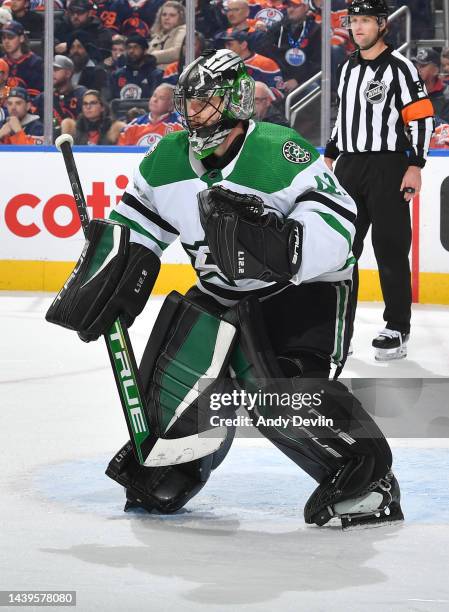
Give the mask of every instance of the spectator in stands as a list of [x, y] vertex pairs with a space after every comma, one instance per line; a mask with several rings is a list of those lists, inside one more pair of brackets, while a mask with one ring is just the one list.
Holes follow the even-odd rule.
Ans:
[[[175, 86], [177, 84], [179, 76], [183, 70], [185, 65], [185, 50], [186, 44], [184, 40], [181, 51], [179, 60], [170, 64], [165, 68], [162, 79], [162, 82]], [[195, 48], [194, 50], [195, 58], [199, 57], [205, 48], [205, 40], [202, 34], [198, 32], [195, 32]]]
[[440, 76], [442, 80], [446, 87], [449, 87], [449, 47], [443, 49], [441, 54], [440, 61], [441, 67], [440, 72]]
[[3, 106], [6, 101], [10, 89], [7, 83], [9, 75], [9, 66], [7, 62], [2, 58], [0, 58], [0, 106]]
[[[37, 11], [44, 11], [45, 7], [45, 1], [47, 0], [30, 0], [30, 10]], [[54, 3], [54, 9], [57, 10], [64, 10], [65, 8], [66, 1], [64, 0], [54, 0], [53, 5]]]
[[270, 21], [264, 21], [260, 20], [256, 22], [254, 19], [249, 19], [249, 14], [250, 10], [247, 0], [229, 0], [226, 5], [225, 11], [228, 19], [228, 23], [229, 27], [223, 32], [218, 33], [214, 38], [216, 47], [223, 45], [224, 37], [235, 31], [245, 31], [249, 33], [249, 42], [254, 45], [258, 39], [264, 35], [268, 28], [267, 24]]
[[4, 6], [0, 6], [0, 29], [6, 24], [12, 20], [12, 13], [10, 9], [10, 8]]
[[175, 0], [168, 0], [159, 8], [156, 18], [155, 23], [151, 31], [152, 37], [149, 44], [148, 54], [153, 55], [156, 59], [158, 65], [161, 69], [165, 69], [168, 64], [177, 60], [186, 34], [185, 17], [185, 10], [183, 5]]
[[93, 7], [95, 15], [101, 22], [104, 28], [112, 31], [112, 33], [116, 33], [120, 32], [122, 24], [127, 19], [132, 16], [132, 10], [128, 3], [123, 0], [95, 0], [95, 3]]
[[73, 33], [68, 40], [68, 51], [70, 58], [73, 62], [75, 69], [71, 79], [74, 86], [78, 85], [82, 85], [89, 89], [100, 90], [107, 100], [109, 96], [109, 89], [108, 76], [105, 70], [100, 65], [96, 65], [89, 55], [92, 48], [92, 44], [90, 40], [90, 36], [83, 31], [79, 31]]
[[117, 34], [113, 36], [111, 48], [111, 55], [105, 59], [102, 65], [107, 72], [111, 73], [117, 70], [125, 65], [126, 59], [126, 37]]
[[417, 68], [420, 77], [424, 82], [430, 99], [434, 107], [436, 124], [445, 123], [449, 123], [449, 92], [445, 91], [445, 85], [439, 76], [440, 68], [440, 54], [432, 48], [420, 48], [413, 60]]
[[91, 58], [96, 61], [101, 61], [110, 54], [112, 39], [112, 32], [104, 27], [98, 18], [90, 14], [93, 7], [90, 0], [71, 0], [67, 10], [67, 16], [62, 19], [58, 24], [55, 24], [55, 39], [56, 43], [55, 50], [57, 54], [65, 54], [68, 50], [68, 44], [74, 32], [82, 32], [88, 36], [91, 43], [91, 47], [89, 53]]
[[29, 96], [25, 88], [19, 87], [14, 87], [10, 89], [6, 103], [9, 115], [0, 130], [0, 144], [14, 144], [18, 145], [39, 144], [43, 144], [43, 125], [39, 117], [30, 113], [31, 104]]
[[22, 87], [26, 89], [31, 98], [43, 91], [43, 59], [30, 51], [29, 52], [23, 26], [18, 22], [12, 21], [2, 27], [1, 34], [1, 38], [2, 44], [5, 54], [4, 58], [9, 66], [9, 72], [8, 85], [11, 87]]
[[14, 20], [22, 24], [26, 35], [31, 39], [39, 39], [42, 37], [44, 29], [44, 17], [42, 13], [29, 10], [29, 0], [10, 0], [10, 8], [11, 8]]
[[10, 88], [7, 84], [9, 73], [9, 67], [7, 63], [4, 59], [0, 58], [0, 127], [7, 117], [7, 113], [6, 102]]
[[255, 120], [273, 123], [289, 127], [286, 118], [285, 119], [283, 100], [278, 98], [270, 87], [261, 81], [256, 81], [255, 86]]
[[[55, 55], [53, 62], [53, 116], [56, 124], [59, 126], [64, 118], [69, 118], [76, 119], [82, 110], [82, 98], [87, 89], [81, 85], [74, 86], [72, 83], [72, 78], [75, 68], [71, 59], [65, 56], [59, 55]], [[44, 94], [40, 94], [34, 101], [34, 106], [42, 119], [44, 110]]]
[[106, 102], [102, 97], [100, 92], [95, 90], [87, 90], [84, 94], [82, 101], [82, 111], [75, 123], [74, 119], [64, 119], [61, 125], [62, 133], [70, 133], [74, 138], [75, 144], [86, 145], [106, 145], [115, 144], [112, 134], [115, 128], [114, 123], [110, 117], [109, 108]]
[[195, 0], [195, 29], [199, 32], [207, 39], [212, 39], [216, 34], [225, 30], [228, 26], [228, 20], [227, 20], [222, 1], [218, 0], [211, 2], [208, 0]]
[[173, 96], [173, 86], [166, 84], [161, 84], [155, 90], [149, 101], [149, 113], [134, 120], [123, 129], [118, 142], [119, 145], [129, 145], [148, 146], [151, 150], [160, 141], [162, 137], [171, 132], [183, 129], [178, 116], [174, 111]]
[[229, 33], [224, 34], [223, 39], [225, 42], [225, 47], [235, 52], [240, 56], [247, 68], [248, 73], [254, 80], [263, 82], [272, 88], [282, 90], [284, 86], [282, 75], [278, 64], [273, 60], [269, 58], [251, 51], [249, 47], [249, 35], [248, 31], [242, 30], [234, 30]]
[[[353, 51], [355, 47], [351, 39], [348, 29], [341, 24], [347, 15], [347, 8], [348, 2], [345, 0], [331, 0], [331, 21], [332, 35], [330, 41], [333, 46], [343, 47], [349, 51]], [[309, 0], [310, 13], [314, 16], [316, 22], [321, 25], [322, 21], [322, 12], [323, 0]]]
[[146, 39], [137, 34], [127, 38], [126, 47], [126, 65], [112, 74], [112, 98], [132, 99], [149, 98], [157, 85], [161, 82], [162, 76], [162, 71], [156, 67], [156, 59], [151, 55], [147, 55], [148, 43]]
[[[132, 11], [132, 16], [128, 19], [138, 19], [144, 22], [148, 26], [149, 30], [155, 22], [157, 12], [164, 2], [164, 0], [124, 0], [129, 6]], [[125, 33], [122, 25], [122, 33]]]
[[[338, 86], [337, 79], [337, 70], [339, 65], [344, 63], [348, 54], [354, 50], [354, 45], [352, 41], [347, 28], [342, 27], [342, 19], [347, 16], [347, 4], [346, 0], [332, 0], [331, 9], [331, 21], [332, 35], [330, 40], [331, 44], [332, 85], [332, 91], [336, 92]], [[322, 9], [323, 0], [309, 0], [309, 5], [316, 22], [321, 25], [322, 21], [321, 9]]]
[[122, 26], [120, 31], [123, 36], [127, 37], [133, 34], [138, 34], [142, 36], [147, 39], [151, 38], [150, 37], [150, 27], [141, 19], [133, 13], [133, 15], [123, 22]]
[[449, 148], [449, 122], [444, 124], [440, 124], [435, 130], [432, 137], [430, 144], [430, 148]]
[[133, 120], [146, 114], [144, 109], [137, 107], [132, 107], [127, 111], [126, 116], [126, 123], [129, 123], [133, 121]]
[[280, 67], [285, 81], [285, 89], [288, 93], [296, 88], [315, 74], [321, 69], [321, 26], [317, 24], [312, 14], [308, 15], [309, 7], [305, 0], [287, 0], [287, 15], [281, 22], [274, 25], [264, 34], [263, 38], [257, 40], [257, 45], [253, 48], [258, 52], [274, 59]]
[[225, 11], [228, 22], [228, 29], [235, 30], [249, 30], [253, 25], [253, 21], [249, 21], [249, 6], [247, 0], [229, 0], [226, 5]]
[[254, 22], [254, 28], [266, 30], [282, 20], [284, 16], [286, 7], [284, 0], [249, 0], [249, 16]]

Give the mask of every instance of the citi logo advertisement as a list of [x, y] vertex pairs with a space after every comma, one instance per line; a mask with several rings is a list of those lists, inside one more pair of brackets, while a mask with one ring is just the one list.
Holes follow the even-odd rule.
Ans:
[[[57, 238], [70, 238], [79, 232], [81, 227], [74, 198], [70, 193], [57, 193], [46, 199], [41, 197], [36, 193], [27, 192], [14, 195], [5, 203], [2, 223], [11, 234], [20, 238], [31, 238], [43, 232]], [[91, 218], [104, 218], [108, 209], [118, 204], [129, 181], [128, 177], [123, 174], [115, 176], [114, 185], [116, 189], [113, 193], [107, 192], [105, 181], [93, 181], [89, 184], [84, 185], [84, 193]]]

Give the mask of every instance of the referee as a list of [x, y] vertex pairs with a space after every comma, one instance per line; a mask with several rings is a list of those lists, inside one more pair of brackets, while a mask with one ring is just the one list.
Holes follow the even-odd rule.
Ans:
[[[377, 360], [384, 361], [406, 357], [410, 329], [411, 307], [411, 281], [408, 255], [411, 243], [411, 224], [408, 202], [421, 190], [421, 170], [424, 166], [434, 125], [432, 104], [414, 65], [383, 40], [387, 31], [388, 9], [385, 0], [352, 0], [348, 9], [347, 26], [358, 48], [342, 66], [338, 86], [339, 109], [335, 125], [325, 150], [325, 161], [330, 169], [338, 157], [334, 173], [357, 204], [357, 216], [353, 253], [358, 260], [362, 254], [364, 239], [371, 224], [373, 247], [377, 261], [385, 308], [383, 316], [386, 326], [373, 341]], [[352, 299], [355, 313], [358, 288], [358, 270], [355, 266]]]

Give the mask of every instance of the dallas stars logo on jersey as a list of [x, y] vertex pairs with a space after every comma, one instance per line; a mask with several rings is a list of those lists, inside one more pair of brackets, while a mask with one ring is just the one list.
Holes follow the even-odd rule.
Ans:
[[311, 153], [303, 149], [300, 145], [292, 141], [287, 141], [283, 146], [282, 152], [284, 157], [289, 161], [296, 164], [305, 164], [309, 162], [311, 158]]

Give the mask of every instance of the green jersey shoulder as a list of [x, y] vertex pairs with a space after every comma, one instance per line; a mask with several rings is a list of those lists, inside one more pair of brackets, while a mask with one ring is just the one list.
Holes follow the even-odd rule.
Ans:
[[168, 134], [162, 138], [154, 149], [150, 152], [146, 153], [139, 167], [140, 172], [153, 188], [184, 180], [192, 179], [197, 177], [191, 166], [189, 159], [189, 144], [187, 131], [176, 131]]
[[239, 157], [238, 161], [228, 179], [241, 185], [267, 193], [272, 193], [290, 186], [294, 178], [316, 161], [319, 157], [318, 151], [307, 141], [292, 129], [269, 123], [255, 123], [255, 128], [247, 137]]
[[[247, 136], [233, 168], [226, 180], [261, 192], [270, 193], [276, 192], [290, 186], [296, 176], [316, 161], [319, 157], [318, 151], [294, 130], [273, 124], [260, 122], [255, 124]], [[162, 139], [151, 153], [146, 154], [140, 165], [140, 173], [153, 188], [186, 180], [198, 178], [198, 174], [193, 170], [189, 156], [189, 146], [187, 131], [177, 131], [169, 134]]]

